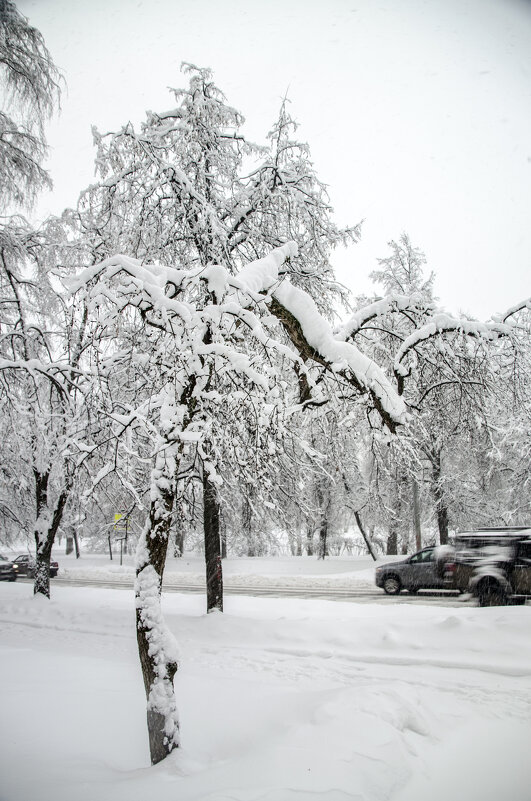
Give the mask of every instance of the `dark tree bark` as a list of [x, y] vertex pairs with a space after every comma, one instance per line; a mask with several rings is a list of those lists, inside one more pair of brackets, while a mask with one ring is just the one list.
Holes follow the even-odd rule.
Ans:
[[[35, 530], [36, 555], [36, 562], [34, 582], [34, 594], [41, 594], [50, 599], [50, 566], [51, 552], [69, 495], [72, 483], [68, 477], [64, 488], [56, 501], [51, 518], [45, 533], [41, 530]], [[36, 498], [37, 524], [42, 525], [43, 521], [48, 519], [48, 488], [50, 475], [49, 471], [44, 473], [34, 470]]]
[[421, 527], [420, 516], [420, 503], [419, 498], [418, 485], [415, 479], [413, 479], [412, 484], [413, 514], [413, 518], [415, 534], [416, 551], [419, 551], [422, 547]]
[[204, 537], [206, 570], [207, 612], [215, 610], [223, 611], [223, 585], [221, 551], [220, 530], [220, 517], [216, 486], [211, 480], [206, 470], [203, 470], [203, 496], [204, 518]]
[[441, 450], [434, 450], [431, 454], [431, 460], [434, 483], [433, 487], [435, 502], [440, 544], [444, 545], [448, 543], [448, 530], [449, 526], [448, 511], [444, 495], [441, 459]]
[[389, 532], [387, 541], [386, 554], [389, 555], [398, 555], [398, 535], [396, 529]]
[[365, 543], [368, 551], [375, 562], [377, 558], [367, 533], [364, 527], [359, 511], [355, 511], [354, 514], [358, 527], [361, 533]]
[[221, 548], [221, 555], [222, 559], [227, 559], [227, 532], [225, 520], [220, 508], [220, 526]]
[[328, 553], [327, 534], [328, 536], [328, 521], [326, 517], [323, 517], [319, 529], [318, 559], [324, 560], [329, 554]]
[[79, 559], [80, 557], [79, 537], [78, 536], [77, 530], [74, 530], [73, 534], [74, 544], [76, 559]]
[[252, 521], [252, 508], [249, 495], [253, 492], [251, 486], [246, 486], [242, 507], [242, 525], [243, 533], [246, 539], [247, 545], [247, 557], [253, 557], [257, 556], [256, 542], [254, 537]]
[[307, 525], [306, 536], [306, 552], [308, 556], [314, 556], [314, 550], [313, 539], [314, 529], [313, 525], [310, 520]]

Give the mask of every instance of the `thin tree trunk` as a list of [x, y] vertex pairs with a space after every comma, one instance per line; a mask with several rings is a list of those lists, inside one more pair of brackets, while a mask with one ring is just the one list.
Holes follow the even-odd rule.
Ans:
[[398, 535], [396, 530], [390, 530], [387, 540], [386, 555], [398, 555]]
[[296, 556], [302, 556], [303, 550], [302, 536], [302, 532], [300, 526], [297, 528], [296, 541]]
[[314, 528], [310, 520], [307, 524], [306, 535], [306, 552], [308, 556], [314, 556], [314, 551], [313, 540]]
[[206, 470], [203, 470], [203, 497], [204, 519], [204, 536], [206, 571], [207, 613], [216, 609], [223, 612], [223, 585], [221, 551], [219, 506], [216, 487], [211, 480]]
[[242, 506], [242, 525], [243, 533], [246, 539], [247, 547], [247, 556], [251, 558], [257, 556], [256, 547], [256, 543], [253, 535], [252, 518], [252, 508], [249, 495], [252, 491], [251, 486], [246, 486]]
[[221, 554], [222, 560], [227, 558], [227, 533], [225, 519], [220, 508], [220, 527], [221, 549]]
[[449, 525], [448, 516], [448, 511], [444, 496], [442, 484], [441, 451], [437, 451], [432, 454], [431, 460], [434, 482], [433, 489], [434, 493], [439, 534], [440, 545], [444, 545], [448, 543], [448, 529]]
[[77, 530], [74, 530], [73, 534], [74, 544], [76, 559], [80, 559], [80, 553], [79, 538], [77, 532]]
[[185, 537], [184, 530], [182, 526], [176, 530], [174, 542], [174, 557], [179, 558], [183, 556], [184, 550], [184, 541]]
[[363, 525], [359, 511], [355, 511], [354, 514], [358, 527], [361, 533], [369, 553], [375, 562], [377, 558], [372, 545]]
[[319, 528], [318, 553], [318, 558], [323, 560], [329, 555], [327, 539], [328, 531], [328, 515], [330, 504], [330, 487], [324, 485], [324, 478], [322, 483], [318, 481], [316, 488], [316, 494], [321, 518]]
[[420, 516], [420, 503], [419, 499], [418, 484], [414, 478], [412, 482], [413, 516], [414, 528], [415, 534], [416, 550], [419, 551], [422, 547], [421, 527]]

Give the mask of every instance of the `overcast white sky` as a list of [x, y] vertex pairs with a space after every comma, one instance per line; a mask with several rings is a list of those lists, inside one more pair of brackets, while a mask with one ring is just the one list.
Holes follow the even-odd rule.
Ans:
[[370, 291], [369, 273], [376, 265], [376, 258], [388, 255], [387, 242], [406, 230], [437, 273], [436, 293], [450, 311], [465, 310], [483, 319], [531, 294], [531, 2], [525, 0], [215, 0], [17, 0], [18, 7], [42, 33], [67, 82], [60, 116], [48, 127], [52, 156], [49, 165], [56, 187], [52, 195], [42, 198], [41, 211], [60, 213], [93, 178], [92, 124], [105, 131], [117, 128], [130, 119], [138, 123], [146, 109], [164, 110], [173, 104], [166, 87], [186, 85], [179, 66], [183, 60], [210, 67], [229, 102], [245, 115], [247, 137], [262, 142], [277, 113], [281, 97], [288, 93], [292, 113], [300, 123], [299, 136], [309, 143], [319, 175], [328, 185], [339, 224], [364, 221], [362, 243], [335, 258], [339, 278], [356, 293]]

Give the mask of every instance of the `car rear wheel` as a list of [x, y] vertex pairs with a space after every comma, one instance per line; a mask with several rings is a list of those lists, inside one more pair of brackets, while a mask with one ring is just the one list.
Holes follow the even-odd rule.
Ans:
[[392, 595], [400, 593], [401, 589], [401, 583], [397, 576], [389, 576], [385, 578], [383, 584], [383, 588], [386, 594], [390, 594]]
[[479, 588], [478, 593], [479, 607], [503, 606], [507, 605], [508, 601], [507, 593], [499, 583], [494, 581], [490, 581], [488, 582], [484, 582]]

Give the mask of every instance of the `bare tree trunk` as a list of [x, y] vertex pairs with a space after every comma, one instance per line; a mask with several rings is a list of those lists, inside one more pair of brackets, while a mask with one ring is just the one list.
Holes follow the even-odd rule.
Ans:
[[[37, 524], [35, 532], [36, 552], [36, 564], [34, 582], [34, 594], [41, 594], [50, 599], [50, 561], [52, 549], [68, 498], [72, 483], [67, 477], [62, 491], [56, 501], [50, 521], [48, 509], [48, 494], [49, 472], [43, 474], [34, 470], [36, 489]], [[46, 524], [46, 532], [41, 531], [44, 524]]]
[[159, 497], [151, 503], [149, 516], [137, 554], [136, 581], [135, 585], [137, 642], [147, 702], [147, 722], [151, 763], [155, 764], [161, 761], [175, 748], [179, 746], [179, 727], [173, 683], [173, 679], [178, 666], [172, 639], [164, 623], [161, 610], [161, 586], [168, 545], [174, 499], [174, 487], [167, 489], [159, 489]]
[[177, 529], [175, 533], [174, 546], [174, 556], [178, 558], [183, 557], [185, 534], [182, 526]]
[[440, 545], [444, 545], [448, 543], [448, 528], [449, 526], [447, 505], [444, 497], [441, 461], [441, 451], [437, 450], [431, 454], [431, 460], [434, 482], [433, 489], [434, 493], [439, 534]]
[[79, 539], [78, 535], [77, 530], [74, 529], [73, 534], [74, 546], [76, 559], [80, 559], [80, 552]]
[[221, 549], [221, 554], [222, 560], [227, 558], [227, 536], [226, 523], [221, 508], [220, 511], [220, 527]]
[[314, 532], [314, 528], [311, 521], [307, 521], [306, 538], [306, 552], [308, 556], [313, 556], [314, 554], [313, 536]]
[[223, 587], [219, 514], [219, 506], [216, 487], [211, 480], [206, 470], [203, 470], [203, 497], [204, 519], [204, 536], [206, 571], [207, 605], [207, 613], [216, 609], [223, 612]]
[[420, 507], [418, 485], [414, 478], [412, 482], [413, 516], [416, 548], [418, 552], [422, 547], [421, 527], [420, 516]]
[[398, 535], [396, 530], [390, 530], [387, 540], [386, 555], [398, 555]]
[[328, 552], [327, 536], [328, 532], [328, 521], [326, 517], [323, 517], [320, 524], [319, 533], [318, 554], [318, 558], [323, 560], [329, 555]]
[[328, 485], [324, 485], [324, 479], [323, 482], [317, 481], [316, 494], [321, 518], [319, 528], [318, 554], [318, 558], [323, 560], [329, 555], [327, 539], [328, 531], [328, 515], [330, 504], [330, 489]]
[[359, 511], [355, 511], [354, 514], [358, 527], [361, 533], [365, 543], [368, 551], [375, 562], [377, 558], [369, 538], [365, 530]]
[[252, 508], [249, 495], [253, 492], [250, 486], [245, 486], [245, 493], [242, 504], [242, 525], [243, 533], [246, 539], [247, 547], [247, 556], [252, 558], [256, 556], [256, 543], [253, 536], [252, 517]]

